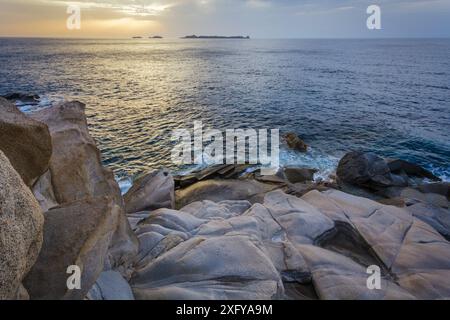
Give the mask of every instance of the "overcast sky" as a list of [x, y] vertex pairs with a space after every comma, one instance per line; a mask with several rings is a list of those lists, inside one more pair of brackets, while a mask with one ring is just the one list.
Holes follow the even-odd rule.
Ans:
[[[54, 0], [0, 0], [0, 36], [103, 37], [128, 37], [138, 35], [161, 35], [167, 37], [176, 37], [189, 34], [218, 35], [249, 35], [255, 38], [301, 38], [408, 37], [450, 37], [450, 0], [255, 0], [82, 0], [76, 1]], [[373, 3], [381, 6], [382, 30], [368, 30], [366, 26], [366, 8]], [[67, 30], [66, 25], [68, 4], [78, 4], [82, 9], [81, 30]]]

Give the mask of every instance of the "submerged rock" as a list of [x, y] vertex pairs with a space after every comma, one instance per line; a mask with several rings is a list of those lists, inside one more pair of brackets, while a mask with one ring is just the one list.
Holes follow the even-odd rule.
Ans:
[[289, 147], [289, 148], [302, 152], [307, 152], [308, 148], [308, 145], [296, 134], [292, 132], [288, 133], [284, 136], [284, 137]]
[[41, 209], [30, 190], [24, 183], [19, 174], [15, 171], [7, 157], [0, 150], [0, 300], [20, 298], [27, 298], [28, 295], [22, 285], [22, 281], [37, 259], [42, 242], [44, 219]]
[[21, 176], [24, 181], [28, 186], [32, 186], [37, 179], [48, 169], [52, 150], [52, 143], [48, 128], [44, 123], [34, 120], [19, 111], [15, 105], [0, 97], [0, 149], [9, 159], [14, 168]]

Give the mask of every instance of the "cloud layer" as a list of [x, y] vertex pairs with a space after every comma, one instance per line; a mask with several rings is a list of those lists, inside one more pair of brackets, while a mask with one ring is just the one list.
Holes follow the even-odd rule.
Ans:
[[[450, 37], [450, 0], [268, 0], [80, 0], [76, 1], [58, 0], [0, 0], [0, 36], [53, 36], [76, 37], [128, 37], [134, 35], [160, 34], [170, 37], [175, 37], [187, 34], [218, 34], [231, 35], [240, 34], [263, 38], [317, 38], [390, 37]], [[382, 10], [382, 30], [372, 31], [367, 30], [365, 22], [367, 18], [366, 9], [369, 4], [378, 4]], [[78, 4], [82, 11], [82, 30], [71, 31], [66, 29], [67, 9], [68, 4]]]

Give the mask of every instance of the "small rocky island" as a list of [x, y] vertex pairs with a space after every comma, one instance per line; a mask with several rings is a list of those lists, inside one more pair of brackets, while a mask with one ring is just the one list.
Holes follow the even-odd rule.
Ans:
[[[335, 175], [330, 181], [314, 181], [315, 168], [285, 167], [272, 176], [261, 176], [258, 171], [249, 172], [248, 166], [230, 165], [215, 166], [184, 176], [173, 176], [169, 170], [158, 168], [137, 178], [129, 191], [123, 196], [112, 172], [102, 165], [100, 152], [89, 133], [84, 104], [74, 101], [60, 104], [28, 114], [20, 112], [12, 102], [0, 97], [0, 299], [84, 299], [97, 300], [136, 299], [450, 299], [450, 185], [418, 165], [397, 159], [383, 159], [375, 154], [353, 151], [346, 154], [340, 162]], [[71, 264], [81, 267], [81, 290], [67, 289], [67, 269]], [[377, 265], [381, 272], [381, 288], [372, 291], [367, 285], [367, 267]], [[289, 145], [301, 152], [307, 152], [307, 146], [295, 133], [285, 135]]]
[[250, 36], [201, 36], [193, 35], [189, 35], [181, 38], [184, 39], [250, 39]]

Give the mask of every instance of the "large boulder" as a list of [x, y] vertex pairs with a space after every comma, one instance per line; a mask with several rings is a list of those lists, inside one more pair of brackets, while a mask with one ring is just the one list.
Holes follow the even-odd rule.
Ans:
[[[107, 259], [107, 253], [113, 236], [118, 226], [121, 210], [115, 203], [113, 199], [108, 197], [98, 197], [96, 198], [85, 198], [53, 209], [45, 213], [44, 240], [41, 252], [37, 261], [25, 279], [24, 283], [32, 299], [83, 299], [92, 287], [103, 270]], [[67, 279], [71, 274], [67, 274], [68, 266], [78, 266], [81, 270], [81, 289], [70, 290], [67, 286]]]
[[0, 149], [9, 159], [14, 168], [20, 175], [26, 184], [30, 187], [48, 168], [50, 159], [52, 152], [52, 143], [48, 128], [44, 123], [34, 120], [19, 111], [15, 105], [0, 97]]
[[60, 204], [71, 202], [88, 197], [109, 196], [113, 196], [118, 204], [122, 202], [119, 186], [115, 180], [112, 172], [102, 166], [100, 153], [93, 138], [89, 134], [87, 122], [85, 114], [85, 105], [76, 101], [61, 104], [32, 113], [33, 118], [46, 124], [49, 128], [53, 144], [53, 152], [50, 161], [50, 167], [51, 180], [53, 191], [56, 201]]
[[134, 213], [147, 210], [155, 210], [161, 208], [174, 208], [175, 204], [175, 198], [174, 194], [175, 190], [174, 181], [172, 176], [169, 171], [165, 169], [156, 170], [136, 180], [130, 190], [124, 195], [125, 207], [127, 213]]
[[131, 267], [138, 249], [137, 239], [131, 229], [123, 209], [124, 204], [118, 184], [115, 180], [112, 171], [102, 166], [100, 153], [93, 138], [90, 136], [85, 114], [85, 105], [78, 102], [68, 102], [35, 112], [32, 117], [47, 124], [50, 130], [53, 143], [53, 152], [50, 162], [49, 170], [44, 174], [34, 186], [33, 190], [42, 207], [46, 209], [52, 208], [59, 204], [64, 205], [81, 200], [100, 197], [109, 197], [120, 209], [120, 213], [114, 234], [111, 240], [107, 262], [104, 266], [106, 270], [112, 269], [120, 271], [127, 279], [131, 272]]
[[37, 259], [42, 243], [44, 219], [41, 209], [30, 190], [24, 183], [20, 176], [14, 169], [7, 157], [0, 150], [0, 300], [7, 299], [11, 299], [28, 296], [22, 286], [22, 281]]
[[396, 184], [389, 167], [385, 161], [385, 160], [372, 153], [354, 152], [349, 152], [339, 162], [336, 174], [340, 181], [348, 184], [366, 188], [378, 190], [378, 189], [388, 187]]

